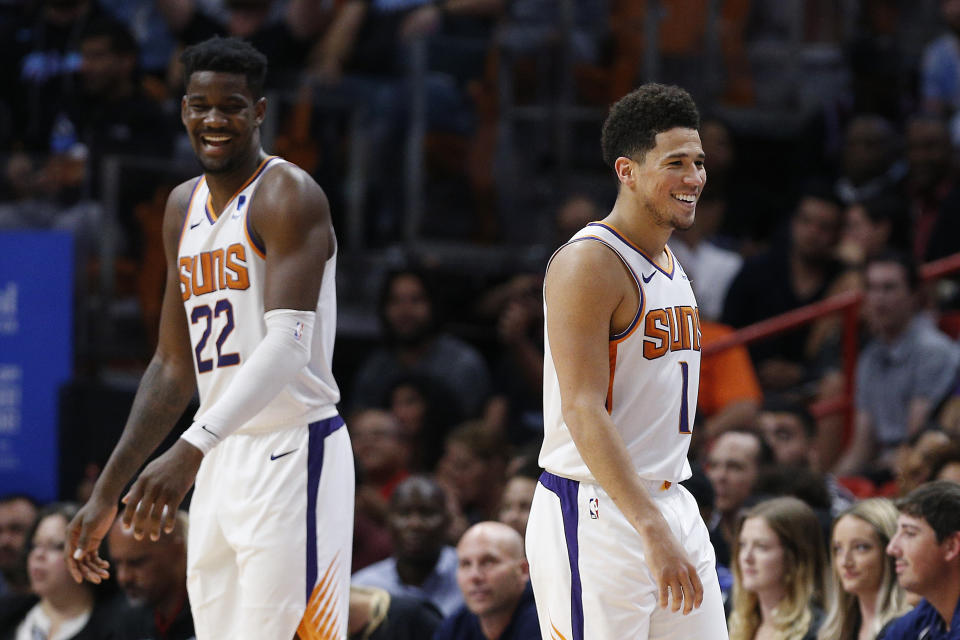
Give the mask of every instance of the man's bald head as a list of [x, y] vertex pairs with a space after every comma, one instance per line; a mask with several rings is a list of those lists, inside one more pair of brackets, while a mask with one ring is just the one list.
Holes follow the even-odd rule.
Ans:
[[174, 529], [172, 533], [161, 533], [159, 540], [153, 541], [146, 537], [139, 541], [134, 538], [132, 529], [126, 530], [118, 517], [108, 534], [108, 543], [112, 562], [115, 568], [118, 584], [132, 603], [145, 604], [153, 608], [166, 608], [172, 602], [178, 602], [185, 592], [186, 584], [186, 537], [188, 522], [186, 513], [178, 512]]
[[525, 557], [523, 538], [515, 529], [503, 523], [494, 521], [485, 521], [471, 526], [461, 537], [458, 548], [465, 543], [471, 543], [476, 540], [482, 540], [486, 543], [498, 546], [512, 559], [521, 560]]
[[524, 556], [524, 541], [516, 530], [506, 524], [490, 521], [476, 524], [464, 533], [457, 547], [458, 561], [457, 580], [468, 609], [480, 618], [504, 616], [509, 618], [517, 607], [529, 577], [529, 568]]

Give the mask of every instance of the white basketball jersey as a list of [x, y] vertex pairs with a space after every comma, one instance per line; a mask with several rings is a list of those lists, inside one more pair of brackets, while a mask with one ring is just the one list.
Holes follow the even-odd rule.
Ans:
[[[609, 339], [610, 374], [606, 408], [623, 439], [640, 477], [650, 480], [677, 482], [692, 475], [687, 456], [697, 402], [700, 367], [700, 329], [696, 301], [688, 279], [671, 251], [667, 249], [670, 265], [663, 270], [616, 229], [604, 223], [594, 222], [577, 232], [569, 242], [601, 242], [615, 252], [628, 268], [639, 290], [640, 304], [634, 320], [626, 330]], [[551, 353], [549, 332], [545, 329], [544, 388], [543, 392], [545, 432], [539, 463], [546, 470], [559, 476], [586, 482], [596, 482], [577, 449], [562, 416], [559, 384]]]
[[[200, 177], [194, 187], [181, 235], [178, 256], [181, 290], [190, 334], [200, 399], [198, 415], [202, 415], [220, 396], [267, 333], [264, 317], [265, 250], [254, 238], [249, 229], [248, 212], [257, 185], [269, 169], [287, 162], [272, 155], [267, 158], [220, 212], [214, 211], [205, 177]], [[336, 254], [326, 261], [316, 309], [309, 364], [260, 412], [241, 427], [240, 431], [259, 432], [293, 424], [313, 422], [335, 415], [339, 393], [331, 368], [335, 335], [336, 303], [335, 279]]]

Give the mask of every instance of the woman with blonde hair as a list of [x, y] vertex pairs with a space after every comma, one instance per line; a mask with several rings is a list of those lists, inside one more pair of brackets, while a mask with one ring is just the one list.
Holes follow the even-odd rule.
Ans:
[[897, 527], [898, 510], [890, 500], [883, 498], [873, 498], [857, 503], [840, 514], [834, 522], [831, 537], [830, 553], [833, 565], [834, 591], [826, 619], [819, 635], [820, 640], [874, 640], [885, 623], [909, 611], [904, 590], [899, 586], [895, 570], [895, 558], [886, 554], [886, 548]]
[[734, 582], [733, 608], [729, 621], [730, 640], [814, 640], [822, 619], [822, 612], [829, 584], [826, 578], [826, 554], [820, 522], [811, 508], [800, 500], [792, 497], [779, 497], [759, 503], [748, 512], [743, 520], [735, 543], [733, 568]]

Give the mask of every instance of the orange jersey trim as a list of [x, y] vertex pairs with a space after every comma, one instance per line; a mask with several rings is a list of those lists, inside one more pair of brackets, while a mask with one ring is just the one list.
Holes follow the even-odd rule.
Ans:
[[202, 175], [197, 181], [192, 190], [181, 229], [180, 237], [178, 243], [178, 254], [179, 256], [181, 246], [188, 227], [190, 216], [190, 212], [193, 206], [194, 201], [201, 185], [206, 180]]
[[599, 226], [605, 228], [647, 260], [654, 267], [672, 279], [675, 272], [675, 261], [672, 253], [666, 245], [664, 248], [669, 260], [669, 268], [665, 269], [661, 267], [643, 250], [630, 240], [625, 234], [615, 227], [607, 223], [601, 222], [592, 222], [586, 226]]
[[208, 195], [205, 207], [208, 217], [213, 224], [219, 217], [245, 188], [262, 173], [268, 163], [279, 156], [271, 155], [265, 158], [258, 166], [254, 172], [236, 191], [228, 200], [222, 211], [218, 213], [214, 210], [212, 202], [212, 193]]

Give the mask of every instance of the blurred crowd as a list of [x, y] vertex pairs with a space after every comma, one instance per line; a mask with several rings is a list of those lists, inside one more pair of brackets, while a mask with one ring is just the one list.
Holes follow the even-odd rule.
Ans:
[[[693, 227], [669, 240], [697, 294], [703, 336], [702, 372], [688, 483], [711, 530], [733, 638], [915, 638], [897, 617], [947, 610], [937, 597], [960, 598], [960, 445], [960, 267], [949, 262], [960, 252], [960, 0], [783, 3], [758, 0], [719, 3], [691, 0], [659, 3], [594, 0], [6, 0], [0, 3], [0, 229], [68, 229], [77, 240], [79, 281], [98, 267], [97, 245], [108, 232], [117, 238], [116, 288], [138, 299], [146, 354], [155, 338], [163, 276], [160, 218], [170, 186], [199, 171], [179, 123], [179, 49], [215, 34], [244, 37], [269, 56], [273, 123], [267, 149], [302, 165], [328, 190], [338, 230], [352, 227], [348, 203], [362, 201], [364, 238], [348, 257], [393, 247], [400, 257], [378, 271], [366, 315], [380, 330], [335, 363], [358, 470], [350, 627], [356, 638], [449, 638], [537, 638], [521, 541], [539, 469], [536, 459], [542, 435], [543, 270], [550, 253], [586, 223], [605, 216], [616, 192], [612, 176], [601, 187], [580, 178], [600, 172], [598, 124], [586, 136], [570, 121], [568, 179], [544, 191], [533, 177], [514, 194], [501, 174], [519, 162], [530, 175], [557, 177], [557, 146], [533, 144], [519, 126], [512, 157], [502, 155], [515, 103], [536, 107], [557, 99], [556, 85], [570, 83], [569, 105], [603, 108], [638, 83], [655, 50], [661, 80], [686, 86], [699, 100], [708, 180]], [[107, 539], [114, 576], [106, 585], [76, 585], [61, 564], [65, 527], [76, 507], [69, 502], [38, 506], [28, 495], [0, 501], [0, 638], [191, 638], [185, 583], [185, 517], [158, 542], [137, 541], [118, 524]], [[468, 273], [404, 246], [408, 128], [419, 108], [426, 130], [421, 157], [428, 182], [424, 219], [460, 241], [484, 248], [515, 247], [520, 259]], [[830, 313], [761, 340], [738, 342], [736, 331], [842, 294], [860, 302], [852, 322]], [[542, 52], [567, 56], [562, 79], [543, 65]], [[643, 24], [660, 19], [659, 41], [652, 50]], [[346, 168], [362, 158], [363, 183], [353, 186]], [[85, 500], [89, 476], [65, 500]], [[117, 164], [131, 169], [117, 182]], [[718, 55], [702, 65], [708, 47]]]

